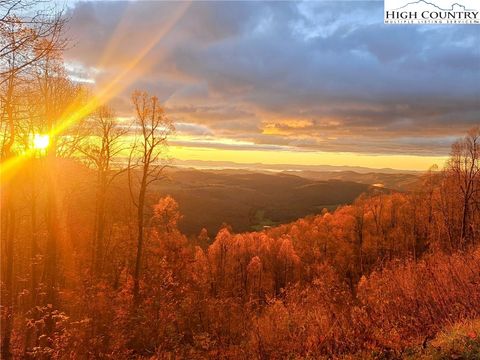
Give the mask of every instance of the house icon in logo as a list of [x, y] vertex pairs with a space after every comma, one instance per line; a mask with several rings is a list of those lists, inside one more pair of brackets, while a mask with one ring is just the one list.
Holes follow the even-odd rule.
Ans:
[[418, 0], [414, 1], [410, 0], [384, 0], [384, 24], [421, 24], [425, 25], [430, 24], [440, 25], [445, 24], [480, 24], [480, 3], [476, 0], [461, 0], [461, 3], [457, 2], [452, 2], [448, 0]]
[[418, 6], [429, 6], [435, 9], [442, 11], [476, 11], [473, 9], [467, 9], [466, 6], [462, 5], [458, 3], [453, 3], [450, 8], [443, 8], [431, 2], [423, 0], [417, 0], [419, 1], [409, 2], [402, 6], [394, 10], [401, 11], [399, 10], [407, 10], [410, 8], [418, 8]]

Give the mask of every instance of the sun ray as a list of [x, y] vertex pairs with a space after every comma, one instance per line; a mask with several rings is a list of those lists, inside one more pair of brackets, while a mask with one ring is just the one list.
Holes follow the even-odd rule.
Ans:
[[134, 3], [132, 2], [127, 2], [123, 11], [123, 13], [112, 34], [106, 46], [103, 50], [102, 54], [97, 64], [97, 68], [99, 69], [104, 67], [108, 64], [115, 52], [119, 50], [119, 46], [121, 45], [122, 35], [125, 35], [128, 29], [127, 26], [128, 22], [129, 14]]
[[[186, 12], [190, 6], [192, 2], [182, 2], [171, 17], [157, 33], [129, 63], [125, 65], [122, 71], [112, 79], [103, 87], [83, 106], [77, 109], [71, 107], [66, 110], [61, 118], [62, 120], [49, 132], [48, 137], [53, 138], [59, 135], [74, 124], [91, 113], [101, 105], [107, 102], [124, 90], [138, 78], [139, 73], [132, 73], [139, 64], [149, 53], [174, 27]], [[35, 153], [34, 149], [28, 149], [22, 153], [2, 162], [0, 170], [0, 179], [4, 182], [12, 175], [25, 159], [32, 157]]]

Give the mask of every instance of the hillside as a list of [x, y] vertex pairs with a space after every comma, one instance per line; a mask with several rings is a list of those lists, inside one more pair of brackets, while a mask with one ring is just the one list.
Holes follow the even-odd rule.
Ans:
[[415, 187], [419, 179], [419, 173], [404, 173], [400, 172], [396, 173], [369, 172], [343, 171], [318, 171], [304, 170], [302, 171], [286, 171], [285, 173], [304, 177], [309, 179], [325, 181], [326, 180], [331, 180], [352, 181], [360, 183], [372, 185], [375, 184], [383, 186], [383, 187], [400, 191], [410, 191]]
[[168, 174], [168, 179], [164, 182], [157, 184], [153, 190], [163, 195], [170, 195], [178, 201], [180, 210], [184, 217], [180, 224], [181, 230], [188, 234], [197, 234], [204, 226], [211, 234], [216, 233], [223, 223], [228, 223], [237, 232], [260, 229], [265, 226], [288, 222], [304, 216], [321, 212], [323, 208], [332, 210], [343, 204], [348, 204], [354, 201], [359, 195], [373, 188], [368, 184], [334, 179], [315, 180], [294, 175], [282, 173], [261, 173], [237, 170], [206, 170], [184, 169], [169, 169]]
[[[180, 229], [187, 235], [196, 235], [205, 227], [211, 235], [216, 234], [223, 224], [228, 224], [236, 232], [260, 230], [265, 227], [290, 222], [309, 215], [318, 214], [325, 208], [331, 211], [344, 204], [350, 204], [361, 194], [367, 192], [392, 192], [389, 188], [401, 190], [405, 188], [399, 181], [388, 181], [383, 189], [372, 185], [387, 178], [394, 178], [394, 174], [370, 174], [326, 172], [289, 174], [276, 172], [257, 172], [237, 169], [207, 170], [170, 168], [165, 171], [165, 179], [152, 184], [151, 193], [146, 201], [152, 206], [160, 197], [171, 196], [178, 202], [183, 217], [179, 224]], [[59, 169], [62, 179], [62, 187], [73, 187], [77, 189], [68, 196], [75, 200], [76, 208], [75, 216], [88, 218], [94, 210], [95, 187], [91, 184], [95, 182], [95, 173], [83, 165], [69, 161], [63, 161]], [[129, 200], [129, 196], [127, 176], [124, 172], [114, 183], [109, 196], [116, 221], [120, 221], [127, 216], [122, 202]], [[410, 176], [405, 174], [399, 174], [397, 179], [404, 179]], [[150, 206], [147, 210], [147, 217], [151, 216]], [[319, 179], [307, 178], [315, 176]]]

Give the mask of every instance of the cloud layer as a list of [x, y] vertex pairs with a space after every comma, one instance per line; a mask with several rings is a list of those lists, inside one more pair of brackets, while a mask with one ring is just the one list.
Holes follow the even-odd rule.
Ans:
[[[135, 80], [114, 102], [121, 115], [126, 117], [131, 112], [128, 93], [134, 88], [144, 89], [157, 94], [166, 107], [170, 117], [178, 123], [178, 133], [193, 142], [224, 143], [222, 139], [267, 149], [284, 146], [305, 151], [333, 151], [388, 154], [445, 155], [453, 139], [480, 122], [480, 29], [476, 26], [429, 25], [421, 26], [383, 25], [383, 2], [193, 2], [172, 28], [154, 47], [134, 71]], [[66, 53], [78, 78], [96, 80], [96, 86], [100, 86], [117, 73], [158, 33], [178, 9], [178, 2], [78, 2], [70, 10], [70, 35], [75, 45]]]

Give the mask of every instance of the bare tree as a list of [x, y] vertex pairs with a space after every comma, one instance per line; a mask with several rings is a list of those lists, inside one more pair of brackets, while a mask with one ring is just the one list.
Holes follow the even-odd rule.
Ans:
[[36, 70], [36, 79], [40, 106], [38, 111], [42, 118], [42, 127], [46, 133], [50, 135], [50, 142], [46, 152], [46, 160], [45, 165], [48, 169], [46, 178], [47, 188], [46, 194], [47, 198], [46, 206], [47, 242], [45, 257], [45, 270], [43, 275], [47, 288], [47, 301], [55, 307], [56, 303], [55, 289], [57, 282], [57, 251], [59, 240], [58, 217], [58, 205], [60, 201], [58, 197], [56, 169], [58, 157], [74, 151], [77, 136], [66, 131], [71, 131], [71, 126], [66, 130], [63, 122], [68, 118], [68, 114], [73, 113], [81, 107], [84, 96], [82, 87], [74, 83], [67, 77], [60, 54], [52, 53], [37, 63]]
[[174, 127], [172, 123], [166, 116], [164, 110], [161, 106], [157, 97], [151, 96], [145, 92], [135, 91], [132, 95], [132, 102], [135, 110], [136, 120], [136, 125], [138, 132], [136, 139], [129, 158], [129, 187], [132, 199], [137, 211], [136, 221], [137, 223], [137, 251], [135, 263], [134, 278], [134, 297], [137, 301], [139, 294], [139, 282], [144, 239], [145, 217], [145, 201], [148, 188], [151, 184], [161, 179], [163, 171], [165, 167], [165, 150], [167, 146], [167, 140], [170, 134], [174, 131]]
[[[20, 111], [24, 99], [22, 95], [27, 79], [31, 79], [31, 70], [41, 60], [51, 55], [53, 51], [62, 49], [66, 43], [61, 36], [64, 23], [62, 13], [45, 9], [41, 10], [34, 1], [14, 0], [0, 0], [0, 102], [1, 156], [2, 162], [10, 160], [15, 157], [16, 149], [15, 143], [19, 140], [19, 131], [18, 126], [24, 119], [25, 112]], [[2, 271], [2, 279], [6, 285], [2, 298], [2, 304], [5, 308], [6, 318], [5, 330], [3, 333], [1, 355], [5, 359], [11, 358], [10, 347], [10, 341], [14, 314], [13, 309], [13, 280], [14, 242], [16, 235], [16, 220], [15, 207], [13, 199], [14, 189], [11, 185], [13, 178], [2, 176], [2, 230], [6, 234], [5, 251], [5, 271]]]
[[458, 141], [452, 145], [451, 157], [448, 164], [448, 171], [453, 177], [460, 191], [461, 212], [460, 227], [460, 235], [461, 247], [470, 242], [474, 242], [474, 218], [473, 209], [474, 211], [475, 197], [479, 197], [480, 167], [479, 161], [480, 149], [480, 126], [470, 130], [465, 138]]
[[[14, 76], [23, 71], [26, 71], [37, 62], [42, 59], [49, 56], [54, 51], [62, 50], [66, 44], [66, 40], [63, 36], [63, 30], [65, 23], [62, 9], [58, 9], [53, 5], [40, 1], [16, 0], [0, 0], [0, 9], [2, 14], [0, 18], [0, 70], [0, 84], [6, 82], [10, 76]], [[13, 67], [10, 61], [13, 54], [17, 59]]]
[[108, 190], [111, 184], [116, 177], [127, 170], [127, 167], [115, 161], [128, 146], [124, 138], [130, 128], [119, 124], [112, 109], [105, 105], [100, 107], [95, 111], [87, 122], [85, 128], [90, 136], [84, 137], [78, 149], [83, 155], [87, 165], [96, 169], [97, 175], [97, 182], [96, 199], [94, 221], [94, 238], [92, 246], [92, 259], [93, 267], [97, 275], [101, 274], [103, 265], [105, 245], [104, 243], [105, 231], [105, 223], [107, 196]]

